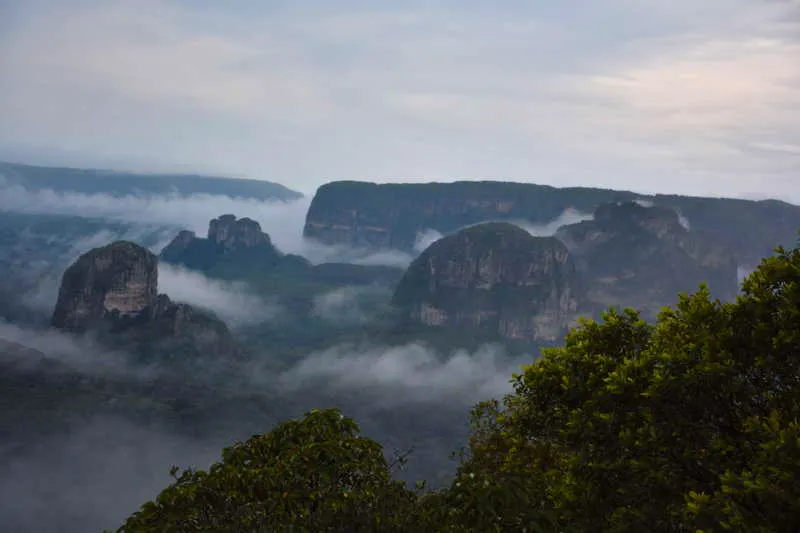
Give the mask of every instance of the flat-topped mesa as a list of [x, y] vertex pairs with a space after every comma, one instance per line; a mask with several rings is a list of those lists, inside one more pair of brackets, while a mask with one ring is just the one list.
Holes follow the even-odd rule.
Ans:
[[162, 250], [160, 257], [163, 261], [196, 270], [207, 271], [222, 261], [245, 262], [254, 262], [265, 265], [272, 264], [280, 258], [281, 254], [273, 245], [269, 236], [261, 230], [259, 223], [249, 218], [238, 219], [233, 215], [227, 214], [211, 220], [206, 238], [198, 238], [194, 232], [183, 230]]
[[111, 312], [124, 317], [133, 317], [153, 306], [157, 298], [158, 258], [146, 249], [131, 242], [119, 241], [104, 247], [94, 249], [81, 256], [64, 274], [52, 320], [52, 326], [66, 331], [81, 332], [91, 328]]
[[549, 224], [571, 207], [583, 213], [593, 212], [602, 204], [637, 201], [676, 210], [690, 221], [692, 230], [703, 232], [710, 240], [724, 245], [741, 265], [755, 265], [778, 245], [791, 246], [795, 243], [797, 230], [800, 226], [800, 206], [777, 201], [755, 201], [739, 199], [690, 197], [673, 195], [643, 195], [632, 192], [579, 187], [559, 188], [544, 185], [491, 181], [478, 182], [382, 184], [346, 181], [327, 183], [318, 188], [307, 213], [303, 236], [331, 245], [345, 245], [359, 247], [390, 248], [413, 252], [419, 234], [432, 230], [445, 235], [471, 224], [502, 220], [524, 220], [533, 224]]
[[153, 347], [168, 346], [170, 353], [232, 357], [238, 356], [238, 349], [226, 325], [218, 319], [197, 310], [186, 304], [173, 302], [164, 294], [158, 295], [158, 258], [148, 250], [134, 243], [120, 241], [86, 252], [65, 271], [51, 322], [52, 326], [58, 329], [78, 334], [92, 331], [127, 345], [143, 347], [148, 350]]
[[425, 325], [482, 331], [491, 336], [514, 340], [550, 342], [559, 339], [568, 328], [575, 323], [582, 298], [580, 284], [568, 250], [563, 243], [552, 237], [535, 237], [511, 223], [496, 222], [473, 226], [436, 241], [413, 262], [396, 289], [392, 302], [412, 320]]
[[448, 234], [469, 225], [488, 221], [509, 220], [526, 220], [532, 223], [548, 223], [570, 208], [590, 212], [600, 202], [634, 197], [633, 193], [623, 193], [593, 189], [558, 189], [548, 186], [507, 182], [465, 181], [449, 183], [399, 184], [379, 184], [363, 182], [341, 181], [329, 183], [319, 187], [309, 207], [303, 235], [326, 244], [362, 247], [393, 248], [413, 252], [419, 234], [428, 230]]
[[259, 223], [249, 218], [245, 218], [237, 219], [233, 214], [226, 214], [210, 221], [207, 239], [217, 245], [222, 247], [226, 253], [237, 249], [263, 246], [272, 244], [268, 235], [262, 231]]

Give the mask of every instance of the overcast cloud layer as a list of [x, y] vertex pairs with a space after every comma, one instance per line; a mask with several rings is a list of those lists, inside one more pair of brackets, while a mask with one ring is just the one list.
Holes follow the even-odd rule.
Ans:
[[192, 170], [272, 179], [308, 193], [325, 181], [341, 178], [420, 181], [483, 177], [568, 185], [582, 184], [690, 194], [775, 196], [799, 201], [800, 131], [800, 5], [799, 0], [575, 0], [568, 2], [406, 2], [400, 5], [349, 0], [342, 2], [225, 2], [149, 0], [30, 0], [0, 3], [0, 158], [144, 170]]

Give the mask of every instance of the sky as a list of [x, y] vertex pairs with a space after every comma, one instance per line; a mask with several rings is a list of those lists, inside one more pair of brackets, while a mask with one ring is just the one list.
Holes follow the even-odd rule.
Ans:
[[410, 0], [405, 2], [212, 0], [0, 0], [0, 158], [27, 162], [146, 171], [188, 171], [274, 180], [306, 193], [335, 178], [390, 182], [504, 179], [566, 186], [581, 185], [717, 196], [774, 197], [800, 202], [800, 0], [595, 0], [478, 2], [474, 0]]

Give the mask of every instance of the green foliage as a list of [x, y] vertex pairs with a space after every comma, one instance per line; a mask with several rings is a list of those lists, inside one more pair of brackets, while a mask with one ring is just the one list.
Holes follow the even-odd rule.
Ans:
[[647, 323], [634, 310], [608, 311], [601, 322], [586, 320], [568, 335], [562, 347], [544, 349], [544, 356], [514, 376], [514, 392], [502, 399], [479, 403], [472, 412], [473, 430], [452, 485], [443, 490], [413, 492], [392, 481], [379, 445], [358, 436], [355, 424], [335, 411], [318, 411], [227, 450], [209, 472], [186, 471], [156, 499], [128, 520], [119, 532], [176, 531], [404, 531], [473, 532], [795, 532], [800, 521], [800, 273], [800, 250], [778, 250], [744, 283], [743, 294], [733, 304], [712, 300], [706, 286], [693, 295], [681, 295], [675, 308], [664, 308], [656, 324]]
[[281, 424], [271, 432], [224, 449], [221, 461], [212, 465], [208, 471], [188, 469], [180, 473], [173, 467], [174, 483], [125, 522], [118, 533], [132, 533], [274, 531], [311, 532], [400, 531], [405, 517], [399, 511], [412, 502], [413, 494], [400, 483], [390, 479], [389, 466], [378, 443], [359, 435], [357, 425], [337, 410], [311, 411], [302, 419]]
[[[546, 350], [544, 357], [515, 378], [515, 392], [499, 403], [485, 403], [474, 412], [475, 426], [467, 459], [463, 462], [455, 485], [470, 483], [480, 489], [467, 509], [480, 515], [480, 530], [498, 519], [519, 524], [543, 518], [560, 531], [794, 531], [800, 517], [800, 443], [797, 423], [800, 412], [800, 252], [780, 250], [749, 278], [737, 303], [724, 304], [711, 300], [705, 287], [692, 296], [682, 295], [675, 309], [664, 309], [655, 327], [647, 324], [633, 311], [605, 313], [603, 323], [587, 322], [569, 334], [563, 347]], [[498, 484], [507, 500], [478, 513]]]

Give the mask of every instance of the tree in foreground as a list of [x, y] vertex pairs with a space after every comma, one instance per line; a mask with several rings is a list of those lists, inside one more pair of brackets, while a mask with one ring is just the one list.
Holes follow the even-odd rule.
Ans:
[[797, 532], [800, 522], [800, 251], [780, 250], [745, 281], [742, 295], [733, 303], [714, 302], [705, 288], [691, 296], [682, 295], [675, 309], [665, 309], [655, 325], [647, 324], [634, 311], [607, 312], [602, 323], [588, 321], [569, 334], [563, 347], [551, 349], [514, 379], [515, 392], [500, 401], [483, 402], [473, 411], [474, 425], [466, 460], [462, 463], [450, 495], [457, 514], [475, 517], [470, 526], [482, 531], [530, 531]]
[[542, 357], [513, 378], [514, 392], [503, 399], [480, 403], [473, 411], [473, 432], [452, 486], [438, 492], [417, 495], [391, 479], [379, 444], [358, 436], [356, 424], [335, 411], [317, 411], [224, 451], [223, 460], [208, 471], [188, 471], [126, 522], [119, 532], [383, 531], [496, 532], [796, 532], [800, 523], [800, 250], [780, 250], [744, 282], [743, 295], [730, 304], [713, 300], [705, 287], [692, 296], [682, 295], [674, 309], [664, 309], [656, 324], [646, 323], [632, 310], [606, 312], [601, 322], [587, 321], [570, 333], [562, 347], [547, 350]]
[[128, 519], [117, 533], [250, 532], [336, 532], [408, 531], [405, 510], [415, 496], [402, 483], [390, 480], [390, 469], [379, 444], [359, 435], [357, 424], [336, 410], [311, 411], [302, 419], [282, 423], [269, 433], [258, 435], [224, 450], [221, 461], [213, 464], [207, 472], [200, 470], [172, 471], [175, 482]]

